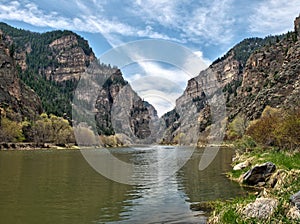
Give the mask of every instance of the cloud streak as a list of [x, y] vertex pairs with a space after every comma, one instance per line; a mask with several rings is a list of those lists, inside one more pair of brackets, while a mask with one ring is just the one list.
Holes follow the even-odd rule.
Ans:
[[48, 27], [58, 29], [67, 29], [75, 31], [80, 31], [94, 33], [101, 33], [110, 43], [113, 46], [117, 45], [121, 43], [120, 36], [126, 36], [146, 38], [157, 38], [176, 41], [177, 39], [169, 37], [168, 35], [159, 33], [154, 31], [151, 26], [146, 26], [145, 29], [140, 29], [118, 21], [117, 19], [108, 19], [101, 15], [95, 13], [81, 1], [76, 1], [77, 5], [82, 12], [79, 16], [68, 17], [60, 14], [54, 11], [47, 12], [42, 10], [34, 3], [21, 3], [17, 1], [12, 1], [12, 2], [0, 4], [0, 20], [8, 20], [21, 21], [39, 27]]
[[[204, 0], [201, 5], [198, 1], [186, 1], [148, 0], [142, 1], [138, 0], [134, 2], [134, 6], [131, 13], [143, 19], [145, 23], [152, 24], [157, 23], [167, 29], [172, 29], [180, 35], [182, 42], [192, 41], [193, 42], [211, 42], [222, 43], [227, 42], [232, 39], [232, 26], [235, 21], [230, 12], [233, 6], [233, 0]], [[187, 8], [189, 4], [194, 6]]]
[[295, 17], [299, 15], [300, 4], [300, 0], [292, 0], [284, 2], [280, 0], [267, 0], [259, 3], [257, 7], [254, 12], [254, 14], [249, 17], [249, 27], [251, 32], [261, 35], [276, 34], [281, 34], [293, 29], [293, 22]]

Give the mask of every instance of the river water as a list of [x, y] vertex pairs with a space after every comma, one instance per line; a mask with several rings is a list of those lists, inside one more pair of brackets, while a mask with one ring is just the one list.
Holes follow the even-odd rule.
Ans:
[[[46, 150], [24, 151], [0, 151], [0, 223], [8, 224], [61, 223], [65, 224], [100, 223], [205, 223], [206, 218], [202, 211], [191, 211], [190, 204], [217, 199], [229, 199], [245, 193], [237, 184], [227, 179], [224, 173], [230, 170], [230, 163], [234, 151], [230, 149], [221, 149], [212, 163], [203, 171], [198, 170], [199, 161], [204, 149], [195, 149], [192, 156], [182, 168], [169, 178], [159, 182], [150, 184], [129, 185], [118, 183], [104, 177], [89, 166], [79, 150]], [[145, 147], [135, 147], [134, 149], [126, 148], [112, 149], [114, 155], [126, 161], [136, 162], [146, 158], [151, 158], [155, 150], [187, 150], [183, 147], [157, 147], [153, 149]]]

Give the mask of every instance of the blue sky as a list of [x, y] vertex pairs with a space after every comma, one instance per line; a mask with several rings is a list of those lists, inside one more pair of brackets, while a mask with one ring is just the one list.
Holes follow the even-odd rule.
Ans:
[[[40, 32], [56, 29], [66, 29], [74, 31], [85, 37], [89, 42], [98, 57], [111, 48], [132, 41], [144, 39], [161, 39], [174, 42], [187, 47], [199, 56], [208, 64], [225, 53], [233, 46], [244, 38], [257, 36], [262, 37], [272, 34], [281, 34], [293, 29], [294, 18], [300, 14], [300, 0], [294, 0], [285, 1], [279, 0], [158, 0], [103, 0], [99, 1], [95, 0], [24, 0], [20, 1], [0, 0], [0, 20], [14, 26]], [[155, 74], [168, 77], [174, 83], [179, 79], [179, 90], [172, 95], [179, 96], [185, 86], [186, 81], [191, 77], [177, 78], [184, 76], [180, 70], [158, 63], [150, 63], [138, 64], [123, 69], [127, 79], [133, 82], [135, 77], [142, 77]], [[174, 74], [172, 78], [167, 74]]]

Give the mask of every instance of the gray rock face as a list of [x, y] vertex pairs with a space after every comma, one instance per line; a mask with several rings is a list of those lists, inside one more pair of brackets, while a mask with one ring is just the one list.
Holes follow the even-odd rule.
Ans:
[[[132, 143], [150, 143], [154, 142], [156, 138], [151, 136], [154, 132], [152, 126], [154, 122], [158, 120], [157, 113], [153, 106], [145, 101], [144, 102], [124, 79], [120, 70], [116, 69], [110, 70], [110, 74], [106, 71], [102, 71], [102, 67], [98, 63], [94, 63], [89, 68], [86, 75], [82, 76], [81, 81], [75, 95], [75, 101], [78, 106], [83, 105], [83, 108], [77, 107], [75, 112], [82, 115], [77, 116], [76, 120], [81, 117], [86, 117], [84, 123], [88, 123], [89, 126], [96, 125], [94, 131], [101, 135], [106, 135], [123, 134], [125, 139], [129, 138]], [[85, 115], [85, 110], [93, 112]]]
[[[186, 89], [183, 94], [176, 102], [175, 112], [179, 115], [175, 121], [172, 116], [174, 113], [164, 115], [164, 119], [169, 122], [173, 120], [172, 124], [168, 123], [168, 127], [164, 136], [165, 143], [173, 143], [177, 136], [181, 135], [190, 136], [202, 136], [212, 125], [210, 100], [217, 92], [209, 92], [217, 86], [223, 93], [225, 100], [227, 116], [229, 123], [238, 115], [244, 117], [248, 121], [259, 118], [267, 105], [276, 108], [290, 108], [299, 107], [300, 103], [299, 97], [300, 93], [300, 67], [299, 63], [300, 51], [300, 38], [296, 40], [294, 34], [289, 33], [284, 38], [280, 37], [267, 39], [251, 39], [245, 40], [233, 48], [223, 57], [217, 60], [207, 69], [203, 71], [196, 77], [189, 81]], [[300, 23], [299, 16], [295, 21], [295, 30], [299, 37]], [[196, 143], [191, 139], [187, 139], [187, 143]]]
[[266, 219], [270, 217], [272, 215], [276, 208], [278, 204], [278, 202], [276, 199], [268, 198], [257, 198], [255, 201], [255, 202], [249, 204], [243, 208], [242, 213], [244, 215], [249, 218]]
[[6, 108], [9, 106], [13, 111], [14, 116], [9, 119], [16, 120], [21, 120], [26, 117], [27, 118], [32, 119], [38, 114], [42, 112], [41, 102], [39, 98], [34, 91], [29, 88], [18, 78], [16, 69], [15, 68], [15, 63], [12, 57], [8, 47], [0, 38], [0, 108]]
[[266, 163], [259, 165], [258, 165], [254, 167], [243, 175], [243, 182], [249, 185], [254, 185], [258, 184], [262, 182], [266, 182], [271, 175], [276, 169], [276, 165], [271, 162], [266, 162]]
[[300, 191], [298, 191], [298, 192], [291, 196], [290, 199], [291, 204], [298, 208], [299, 211], [300, 209]]

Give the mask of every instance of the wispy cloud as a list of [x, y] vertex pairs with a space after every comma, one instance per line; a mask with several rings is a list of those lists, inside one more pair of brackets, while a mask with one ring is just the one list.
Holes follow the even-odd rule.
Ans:
[[142, 74], [137, 73], [130, 76], [126, 76], [126, 78], [135, 91], [144, 99], [153, 105], [154, 105], [158, 112], [159, 117], [160, 116], [174, 108], [176, 99], [181, 95], [184, 89], [186, 83], [191, 77], [184, 72], [176, 68], [167, 68], [159, 63], [146, 61], [148, 62], [140, 62], [139, 64], [142, 68], [141, 67]]
[[[149, 0], [142, 1], [136, 0], [132, 9], [132, 13], [143, 19], [145, 23], [152, 24], [158, 24], [168, 29], [172, 29], [180, 35], [182, 42], [188, 41], [197, 42], [216, 42], [216, 44], [227, 42], [233, 37], [232, 32], [234, 20], [230, 12], [232, 9], [233, 0], [205, 0], [200, 3], [199, 1], [187, 1]], [[192, 8], [188, 6], [192, 4]]]
[[254, 14], [249, 17], [250, 31], [261, 35], [276, 34], [280, 34], [288, 31], [293, 29], [293, 22], [295, 17], [299, 15], [300, 9], [300, 1], [298, 0], [280, 1], [282, 0], [266, 0], [258, 4], [256, 10], [255, 8]]
[[74, 16], [65, 16], [53, 11], [47, 11], [41, 10], [35, 3], [22, 3], [17, 1], [13, 1], [8, 3], [0, 3], [0, 20], [8, 20], [21, 21], [39, 27], [49, 27], [57, 29], [65, 29], [95, 33], [100, 33], [107, 38], [108, 41], [114, 46], [122, 43], [121, 36], [143, 37], [150, 38], [158, 38], [168, 40], [177, 40], [165, 34], [163, 34], [153, 31], [152, 26], [146, 26], [143, 30], [118, 21], [118, 19], [109, 19], [98, 13], [99, 11], [99, 5], [96, 11], [91, 10], [91, 6], [87, 6], [81, 1], [77, 0], [76, 3], [78, 8], [81, 10], [82, 14]]

